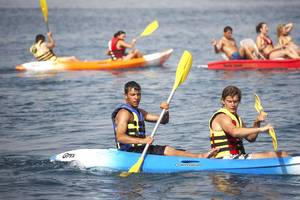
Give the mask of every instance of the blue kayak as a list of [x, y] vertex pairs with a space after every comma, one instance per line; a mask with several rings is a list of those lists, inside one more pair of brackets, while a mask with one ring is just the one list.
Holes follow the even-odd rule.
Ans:
[[[164, 173], [208, 171], [215, 171], [250, 174], [283, 174], [300, 175], [300, 155], [291, 156], [283, 158], [245, 159], [247, 160], [215, 159], [182, 157], [176, 156], [167, 156], [151, 155], [147, 154], [141, 169], [142, 172], [151, 173]], [[121, 151], [114, 149], [79, 149], [65, 152], [51, 157], [50, 160], [54, 162], [73, 162], [84, 168], [97, 168], [121, 171], [128, 171], [130, 167], [136, 163], [141, 154]]]

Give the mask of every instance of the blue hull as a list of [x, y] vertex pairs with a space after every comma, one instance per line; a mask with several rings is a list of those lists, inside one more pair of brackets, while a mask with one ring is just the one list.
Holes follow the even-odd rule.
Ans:
[[[300, 175], [300, 156], [280, 158], [253, 159], [245, 160], [232, 160], [197, 158], [170, 156], [146, 155], [142, 168], [142, 172], [153, 173], [166, 173], [181, 172], [204, 171], [216, 171], [251, 174], [287, 174]], [[87, 168], [91, 168], [95, 167], [100, 168], [105, 168], [120, 171], [128, 171], [130, 167], [136, 163], [140, 156], [140, 154], [119, 151], [115, 149], [80, 149], [66, 152], [51, 157], [50, 161], [69, 162], [75, 162], [82, 167]]]

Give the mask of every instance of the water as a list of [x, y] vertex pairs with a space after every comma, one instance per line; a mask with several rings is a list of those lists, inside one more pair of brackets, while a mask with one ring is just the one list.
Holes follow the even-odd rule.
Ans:
[[[58, 55], [71, 55], [84, 59], [103, 59], [107, 42], [118, 29], [125, 29], [129, 39], [141, 33], [148, 23], [157, 18], [161, 26], [154, 34], [138, 41], [138, 48], [147, 54], [169, 48], [174, 48], [174, 53], [163, 67], [153, 67], [148, 69], [113, 72], [94, 71], [49, 73], [39, 74], [16, 72], [14, 68], [18, 64], [33, 60], [28, 50], [36, 33], [45, 33], [45, 28], [37, 2], [15, 1], [0, 1], [0, 101], [1, 105], [0, 114], [0, 199], [176, 199], [299, 199], [300, 178], [296, 176], [259, 176], [217, 173], [141, 174], [127, 178], [120, 178], [116, 172], [88, 170], [80, 170], [71, 166], [49, 162], [49, 156], [72, 149], [85, 148], [114, 148], [114, 139], [111, 126], [110, 114], [115, 106], [123, 100], [123, 84], [130, 80], [135, 80], [141, 84], [143, 93], [141, 107], [156, 114], [160, 112], [159, 103], [166, 100], [171, 90], [175, 75], [176, 67], [183, 50], [190, 50], [194, 57], [194, 64], [187, 81], [179, 87], [171, 104], [171, 119], [168, 125], [160, 126], [155, 137], [156, 144], [168, 144], [195, 152], [205, 152], [209, 147], [207, 122], [213, 112], [218, 109], [220, 95], [223, 88], [230, 84], [240, 87], [243, 93], [243, 98], [239, 110], [247, 125], [251, 125], [255, 116], [253, 92], [259, 93], [265, 110], [269, 113], [269, 121], [274, 125], [278, 137], [279, 149], [294, 153], [299, 152], [299, 137], [300, 122], [299, 96], [300, 70], [251, 71], [229, 72], [201, 69], [196, 66], [220, 59], [220, 55], [215, 55], [210, 44], [210, 39], [221, 37], [224, 25], [232, 25], [236, 41], [246, 38], [255, 38], [255, 25], [262, 20], [268, 22], [271, 29], [270, 34], [275, 41], [275, 28], [278, 23], [293, 22], [295, 26], [292, 33], [296, 43], [300, 44], [299, 1], [244, 1], [166, 1], [115, 1], [111, 2], [99, 1], [90, 1], [86, 3], [78, 0], [72, 2], [49, 1], [49, 25], [57, 43], [55, 51]], [[272, 147], [271, 138], [266, 134], [261, 134], [255, 144], [245, 144], [248, 152], [271, 151]], [[146, 124], [148, 133], [152, 130], [154, 124]]]

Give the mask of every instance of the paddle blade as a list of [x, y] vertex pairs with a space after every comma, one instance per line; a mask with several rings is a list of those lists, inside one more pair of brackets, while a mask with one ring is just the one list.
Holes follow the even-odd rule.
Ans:
[[254, 106], [256, 110], [258, 113], [262, 111], [263, 109], [263, 107], [262, 107], [260, 99], [258, 95], [256, 94], [254, 94], [255, 98], [255, 105]]
[[140, 37], [148, 36], [149, 35], [153, 33], [159, 26], [159, 24], [157, 20], [155, 20], [149, 24], [140, 35]]
[[126, 177], [133, 173], [139, 173], [140, 171], [140, 169], [143, 163], [144, 159], [144, 157], [140, 157], [138, 161], [130, 168], [128, 172], [123, 172], [119, 175], [122, 177]]
[[190, 52], [185, 50], [178, 64], [178, 66], [176, 72], [176, 76], [173, 88], [173, 90], [178, 88], [179, 85], [185, 81], [188, 75], [192, 65], [192, 56]]
[[40, 5], [43, 16], [45, 22], [48, 22], [48, 9], [46, 0], [40, 0]]
[[278, 147], [277, 143], [277, 139], [276, 134], [273, 128], [269, 130], [269, 133], [272, 138], [273, 148], [274, 146], [274, 151], [277, 151], [277, 145]]

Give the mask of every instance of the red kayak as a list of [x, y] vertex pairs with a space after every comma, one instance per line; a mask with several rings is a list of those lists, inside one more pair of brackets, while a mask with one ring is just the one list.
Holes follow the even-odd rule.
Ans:
[[300, 69], [300, 59], [282, 59], [278, 60], [227, 60], [212, 62], [208, 63], [208, 69], [213, 70], [243, 70], [264, 69]]

